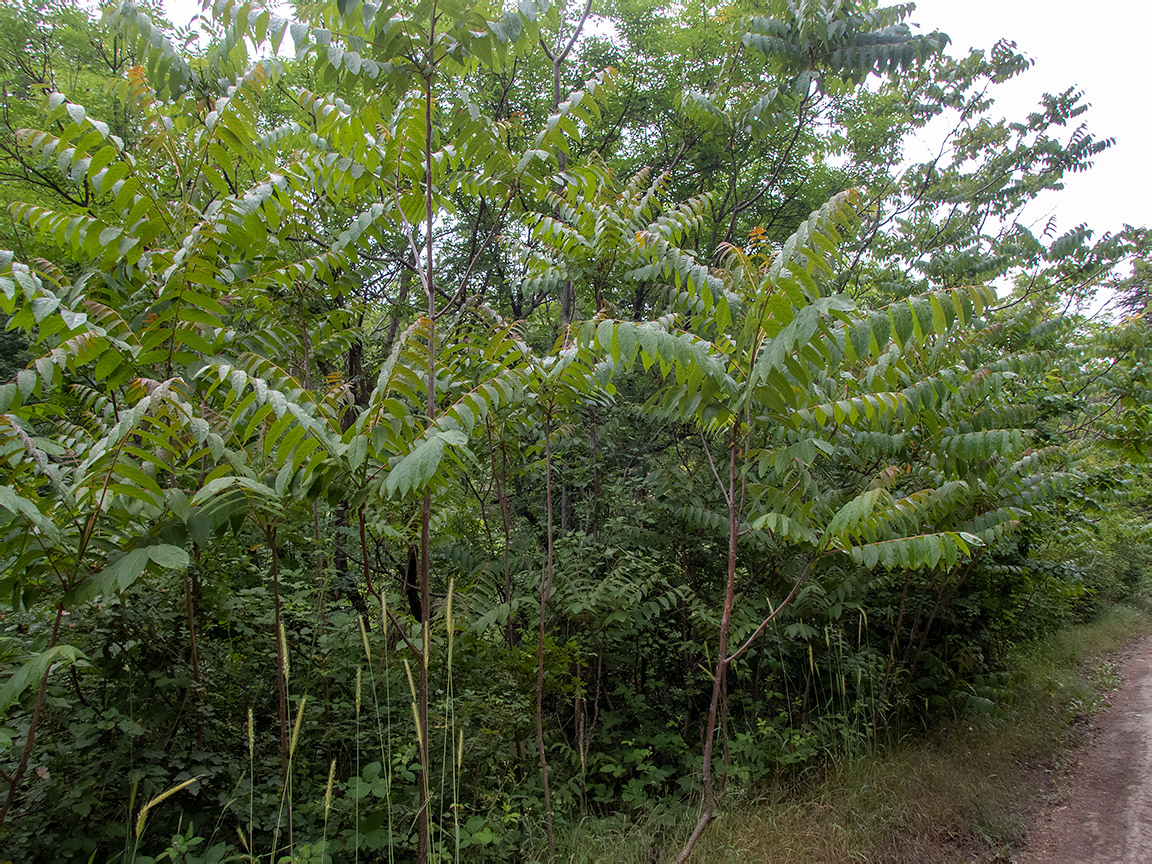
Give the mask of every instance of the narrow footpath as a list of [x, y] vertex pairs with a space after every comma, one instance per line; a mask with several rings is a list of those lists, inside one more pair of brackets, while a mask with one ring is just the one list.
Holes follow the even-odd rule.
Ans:
[[1144, 638], [1118, 659], [1121, 688], [1112, 694], [1111, 707], [1102, 709], [1092, 720], [1087, 742], [1074, 756], [1073, 766], [1058, 781], [1058, 801], [1041, 814], [1030, 831], [1025, 846], [1017, 860], [1023, 864], [1087, 864], [1091, 862], [1152, 862], [1152, 637]]

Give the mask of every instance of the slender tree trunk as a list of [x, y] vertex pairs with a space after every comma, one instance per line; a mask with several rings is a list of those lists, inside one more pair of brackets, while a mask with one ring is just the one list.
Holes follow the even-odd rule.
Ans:
[[[421, 774], [419, 785], [418, 841], [417, 860], [427, 863], [430, 854], [431, 820], [429, 795], [431, 770], [428, 725], [429, 680], [428, 676], [430, 600], [430, 541], [431, 491], [425, 491], [422, 505], [419, 574], [423, 642], [418, 674], [417, 734]], [[434, 104], [433, 79], [435, 64], [435, 28], [437, 9], [433, 2], [429, 26], [425, 79], [425, 234], [426, 248], [425, 287], [428, 321], [428, 350], [426, 412], [429, 424], [434, 423], [436, 408], [435, 381], [436, 366], [435, 327], [436, 306], [434, 280], [433, 236], [434, 215], [432, 177], [432, 155]]]
[[536, 705], [536, 734], [543, 788], [549, 861], [555, 861], [553, 823], [548, 769], [543, 732], [543, 701], [545, 650], [545, 615], [553, 578], [553, 518], [550, 434], [551, 415], [550, 410], [545, 416], [546, 498], [547, 551], [541, 593], [537, 666]]
[[503, 574], [503, 599], [508, 608], [508, 616], [506, 630], [507, 645], [510, 650], [514, 645], [514, 626], [511, 611], [510, 533], [511, 527], [511, 518], [510, 507], [506, 492], [507, 464], [506, 448], [502, 439], [500, 443], [501, 465], [497, 466], [490, 419], [486, 419], [487, 432], [494, 483], [501, 514], [503, 538], [502, 560]]
[[695, 699], [692, 691], [691, 682], [695, 666], [689, 646], [691, 642], [692, 630], [689, 623], [689, 609], [687, 597], [681, 599], [681, 636], [682, 640], [681, 659], [683, 680], [685, 684], [684, 689], [684, 707], [681, 725], [681, 737], [688, 741], [694, 722], [696, 713], [695, 706]]
[[[721, 745], [721, 758], [726, 773], [731, 765], [731, 754], [729, 744], [729, 708], [727, 678], [726, 674], [722, 678], [719, 718], [719, 734]], [[727, 773], [721, 775], [716, 785], [718, 793], [722, 796], [726, 787]]]
[[429, 794], [430, 784], [430, 751], [428, 739], [428, 718], [429, 684], [428, 670], [430, 641], [429, 625], [430, 613], [430, 573], [429, 568], [431, 495], [426, 491], [422, 508], [421, 549], [419, 570], [421, 603], [422, 649], [418, 671], [418, 743], [421, 772], [419, 787], [418, 860], [428, 862], [431, 821]]
[[[572, 280], [567, 280], [561, 287], [561, 328], [566, 329], [572, 320], [575, 299], [574, 284]], [[553, 111], [557, 111], [561, 100], [561, 91], [560, 78], [564, 57], [558, 53], [553, 59]], [[566, 170], [567, 155], [563, 150], [558, 148], [557, 155], [559, 171], [562, 172]], [[566, 489], [562, 489], [562, 494], [566, 493]]]
[[[320, 531], [319, 498], [313, 498], [311, 505], [315, 551], [315, 575], [317, 594], [317, 631], [315, 639], [319, 638], [324, 633], [326, 622], [326, 613], [323, 588], [323, 556]], [[305, 306], [303, 289], [300, 291], [300, 310], [303, 356], [303, 377], [305, 389], [311, 392], [313, 388], [311, 369], [312, 365], [310, 336]], [[347, 358], [349, 375], [353, 394], [357, 393], [362, 384], [362, 356], [363, 350], [361, 342], [358, 341], [352, 345]], [[322, 670], [321, 676], [326, 710], [328, 703], [328, 690], [327, 679]]]
[[[312, 499], [313, 535], [315, 547], [315, 576], [317, 595], [317, 625], [313, 640], [314, 650], [320, 651], [327, 624], [327, 609], [326, 588], [324, 578], [324, 558], [320, 526], [318, 499]], [[323, 651], [320, 655], [321, 670], [320, 675], [322, 692], [324, 703], [324, 717], [327, 721], [330, 702], [330, 692], [326, 666], [327, 653]]]
[[[202, 719], [199, 709], [202, 703], [203, 693], [203, 685], [198, 655], [198, 643], [196, 629], [196, 611], [192, 585], [192, 579], [188, 568], [185, 568], [183, 576], [185, 595], [186, 614], [189, 637], [189, 657], [193, 678], [196, 696], [195, 700], [197, 708], [196, 715], [196, 739], [199, 746], [203, 747], [203, 726]], [[200, 558], [200, 547], [195, 544], [194, 549], [195, 568], [199, 568]]]
[[560, 522], [560, 530], [562, 536], [572, 530], [573, 524], [573, 516], [571, 502], [571, 487], [561, 473], [560, 482], [561, 501], [560, 504], [561, 515]]
[[409, 261], [411, 269], [404, 267], [400, 270], [399, 283], [399, 291], [389, 323], [383, 347], [383, 352], [386, 357], [391, 352], [398, 329], [400, 318], [400, 309], [407, 301], [412, 281], [412, 274], [415, 267], [415, 261], [410, 256]]
[[600, 477], [598, 453], [598, 432], [597, 417], [593, 415], [590, 431], [590, 450], [592, 474], [592, 499], [590, 517], [591, 529], [589, 533], [592, 535], [594, 545], [598, 544], [600, 517], [599, 509], [600, 505]]
[[950, 602], [956, 591], [975, 565], [975, 561], [971, 561], [958, 578], [950, 582], [946, 576], [942, 582], [935, 602], [922, 633], [917, 649], [909, 669], [909, 676], [913, 675], [918, 666], [933, 624], [939, 611], [946, 603]]
[[[52, 667], [50, 663], [40, 678], [37, 694], [24, 745], [18, 764], [9, 781], [9, 788], [3, 807], [0, 811], [0, 826], [4, 825], [17, 793], [19, 786], [26, 771], [35, 743], [39, 722], [46, 699], [47, 681]], [[53, 630], [45, 650], [50, 650], [56, 646], [59, 636], [59, 631], [64, 611], [63, 605], [58, 605]]]
[[712, 758], [721, 697], [727, 665], [728, 638], [734, 601], [739, 521], [737, 493], [737, 456], [740, 422], [735, 420], [731, 436], [727, 500], [729, 513], [728, 566], [725, 596], [719, 634], [717, 660], [703, 749], [703, 813], [692, 834], [677, 859], [677, 864], [687, 861], [699, 837], [715, 815], [716, 804], [712, 768]]
[[919, 626], [924, 605], [933, 587], [933, 582], [929, 581], [925, 583], [924, 590], [919, 592], [912, 622], [909, 632], [906, 646], [902, 658], [902, 663], [906, 664], [916, 641], [916, 637], [919, 632]]

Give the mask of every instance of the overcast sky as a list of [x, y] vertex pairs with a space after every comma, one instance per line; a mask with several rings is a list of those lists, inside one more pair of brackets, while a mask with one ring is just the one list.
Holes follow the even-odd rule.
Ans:
[[1051, 212], [1057, 216], [1061, 233], [1084, 221], [1099, 232], [1118, 230], [1123, 223], [1152, 226], [1152, 101], [1148, 96], [1149, 39], [1152, 35], [1152, 4], [1135, 0], [1098, 0], [1074, 3], [1063, 0], [918, 0], [912, 19], [926, 30], [939, 29], [951, 35], [953, 55], [972, 47], [989, 48], [1002, 36], [1017, 42], [1018, 49], [1035, 61], [1034, 67], [1015, 80], [996, 88], [999, 93], [994, 110], [1010, 118], [1022, 118], [1037, 105], [1043, 92], [1059, 93], [1071, 85], [1083, 91], [1092, 108], [1080, 118], [1098, 138], [1115, 137], [1116, 145], [1098, 156], [1094, 168], [1083, 174], [1068, 176], [1065, 189], [1040, 202], [1029, 216], [1042, 221]]
[[[1061, 233], [1084, 221], [1099, 232], [1118, 230], [1124, 223], [1152, 226], [1152, 101], [1148, 96], [1149, 39], [1152, 35], [1152, 4], [1137, 0], [1096, 0], [1072, 3], [1067, 0], [919, 0], [911, 20], [927, 30], [938, 29], [952, 36], [952, 53], [965, 53], [969, 47], [989, 48], [1002, 36], [1016, 41], [1019, 49], [1036, 62], [1033, 68], [1014, 81], [999, 86], [995, 111], [1012, 119], [1022, 118], [1036, 107], [1043, 92], [1057, 93], [1072, 85], [1082, 90], [1093, 108], [1082, 118], [1097, 137], [1114, 137], [1117, 143], [1098, 157], [1092, 171], [1067, 178], [1066, 189], [1042, 199], [1028, 213], [1028, 221], [1042, 225], [1050, 213], [1056, 215]], [[198, 0], [164, 0], [173, 21], [187, 21], [198, 9]]]

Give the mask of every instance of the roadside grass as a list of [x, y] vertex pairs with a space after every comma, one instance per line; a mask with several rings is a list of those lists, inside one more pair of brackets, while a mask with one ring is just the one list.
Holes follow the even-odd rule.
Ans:
[[[1012, 847], [1021, 840], [1032, 812], [1080, 720], [1107, 704], [1107, 692], [1119, 686], [1115, 663], [1106, 656], [1152, 629], [1152, 609], [1144, 604], [1114, 606], [1086, 624], [1066, 628], [1032, 645], [1016, 657], [1009, 699], [995, 715], [967, 715], [942, 725], [927, 737], [906, 737], [874, 753], [844, 756], [818, 773], [789, 786], [765, 791], [755, 798], [730, 803], [701, 839], [692, 860], [709, 864], [731, 862], [914, 862], [1009, 861]], [[559, 861], [646, 864], [674, 859], [696, 816], [680, 803], [657, 803], [636, 820], [600, 819], [576, 827], [559, 843]]]

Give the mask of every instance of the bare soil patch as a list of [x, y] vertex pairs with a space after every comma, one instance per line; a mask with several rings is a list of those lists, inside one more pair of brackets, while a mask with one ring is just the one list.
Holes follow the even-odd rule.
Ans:
[[1080, 747], [1073, 751], [1052, 786], [1049, 802], [1034, 823], [1017, 860], [1025, 864], [1081, 864], [1088, 862], [1152, 862], [1152, 637], [1145, 637], [1117, 657], [1121, 686], [1111, 695], [1110, 704], [1091, 718]]

